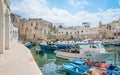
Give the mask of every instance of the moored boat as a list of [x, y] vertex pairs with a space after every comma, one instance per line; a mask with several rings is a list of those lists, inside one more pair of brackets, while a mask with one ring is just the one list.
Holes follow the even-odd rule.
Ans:
[[53, 51], [57, 49], [58, 48], [54, 45], [41, 44], [38, 45], [42, 48], [40, 49], [47, 50], [52, 50]]
[[108, 58], [114, 54], [113, 52], [106, 52], [105, 48], [102, 46], [100, 45], [102, 44], [91, 43], [93, 44], [89, 43], [91, 44], [86, 43], [84, 44], [79, 44], [77, 45], [78, 49], [71, 50], [61, 51], [60, 50], [56, 51], [56, 56], [61, 58], [68, 59], [88, 59], [89, 58], [95, 60], [104, 61], [108, 59]]
[[70, 44], [56, 44], [57, 48], [60, 49], [71, 49], [72, 47], [72, 45]]
[[63, 66], [66, 72], [67, 72], [71, 75], [86, 75], [83, 73], [87, 70], [76, 65], [69, 63], [66, 64], [63, 64]]
[[29, 42], [25, 43], [25, 46], [28, 48], [32, 48], [34, 46], [33, 43]]

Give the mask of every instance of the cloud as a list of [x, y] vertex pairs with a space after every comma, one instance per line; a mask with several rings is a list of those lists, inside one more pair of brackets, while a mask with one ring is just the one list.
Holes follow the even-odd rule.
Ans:
[[103, 12], [103, 10], [104, 9], [98, 8], [99, 12]]
[[75, 7], [79, 7], [78, 6], [82, 8], [87, 5], [88, 5], [88, 2], [86, 0], [80, 1], [72, 0], [68, 0], [71, 5]]
[[[42, 18], [48, 21], [55, 23], [63, 23], [68, 26], [70, 26], [81, 25], [83, 21], [84, 22], [90, 22], [92, 27], [94, 27], [98, 25], [99, 21], [102, 21], [103, 24], [108, 23], [114, 20], [117, 20], [119, 18], [120, 12], [119, 14], [120, 10], [120, 9], [109, 9], [105, 11], [104, 11], [100, 8], [99, 7], [99, 11], [95, 13], [91, 13], [84, 11], [77, 12], [77, 13], [73, 15], [74, 14], [69, 14], [71, 13], [67, 11], [67, 10], [54, 7], [55, 8], [50, 9], [47, 5], [47, 1], [45, 0], [23, 0], [20, 2], [16, 3], [12, 3], [11, 7], [12, 11], [12, 12], [16, 13], [20, 13], [20, 15], [24, 16], [22, 17], [33, 18]], [[87, 4], [88, 3], [84, 2], [85, 3]]]

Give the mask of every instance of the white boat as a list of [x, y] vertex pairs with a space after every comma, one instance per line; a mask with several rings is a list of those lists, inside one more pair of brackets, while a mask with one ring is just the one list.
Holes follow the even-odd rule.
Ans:
[[105, 48], [104, 48], [100, 42], [95, 42], [97, 43], [84, 43], [80, 44], [82, 43], [78, 44], [77, 45], [78, 49], [74, 50], [61, 51], [57, 50], [59, 51], [56, 51], [56, 56], [61, 58], [68, 59], [88, 59], [88, 58], [93, 60], [104, 61], [106, 60], [113, 55], [115, 54], [112, 52], [106, 52]]

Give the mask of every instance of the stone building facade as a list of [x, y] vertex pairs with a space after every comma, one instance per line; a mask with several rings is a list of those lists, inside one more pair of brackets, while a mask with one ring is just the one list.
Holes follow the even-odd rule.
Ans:
[[100, 27], [93, 28], [91, 29], [90, 34], [90, 38], [99, 39], [118, 39], [120, 36], [120, 31], [119, 33], [120, 27], [120, 19], [116, 21], [113, 21], [113, 22], [103, 25], [100, 21], [99, 26]]
[[94, 39], [118, 39], [118, 38], [120, 35], [119, 28], [120, 30], [120, 19], [116, 21], [110, 22], [112, 23], [105, 24], [103, 25], [100, 21], [99, 23], [99, 27], [93, 28], [91, 28], [91, 24], [87, 22], [83, 22], [82, 25], [83, 26], [77, 26], [67, 27], [62, 23], [52, 23], [42, 19], [42, 18], [26, 19], [21, 19], [21, 16], [13, 14], [11, 14], [12, 21], [14, 26], [18, 27], [19, 37], [23, 39], [25, 41], [31, 41], [35, 42], [39, 40], [43, 40], [56, 39], [62, 39], [60, 40], [67, 39], [74, 39], [76, 38], [81, 39], [85, 39], [89, 38]]
[[20, 28], [20, 34], [21, 32], [20, 36], [25, 38], [25, 40], [30, 41], [37, 42], [35, 41], [42, 40], [46, 40], [51, 39], [50, 34], [51, 36], [52, 27], [52, 23], [49, 22], [44, 20], [41, 18], [37, 19], [34, 19], [24, 20], [23, 19], [22, 24]]
[[23, 40], [27, 42], [28, 41], [37, 42], [35, 41], [41, 40], [45, 40], [52, 39], [51, 31], [52, 32], [54, 31], [52, 31], [54, 27], [53, 27], [52, 23], [42, 19], [43, 18], [38, 18], [30, 19], [32, 18], [26, 19], [21, 19], [21, 16], [15, 14], [11, 14], [12, 21], [14, 26], [18, 27], [19, 36], [19, 40]]

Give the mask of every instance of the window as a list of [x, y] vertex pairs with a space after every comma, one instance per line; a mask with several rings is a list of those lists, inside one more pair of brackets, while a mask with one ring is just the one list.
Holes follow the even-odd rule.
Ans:
[[118, 32], [118, 36], [120, 36], [120, 32]]
[[93, 48], [97, 48], [94, 44], [92, 47]]
[[50, 34], [50, 31], [48, 31], [48, 34]]
[[61, 24], [59, 27], [60, 28], [62, 28]]
[[56, 34], [56, 31], [54, 31], [54, 34]]
[[31, 26], [33, 26], [33, 23], [31, 23]]
[[35, 35], [34, 33], [34, 37], [35, 39]]
[[83, 30], [80, 32], [83, 33]]
[[36, 21], [36, 26], [38, 26], [38, 23]]
[[39, 27], [35, 26], [34, 30], [38, 30], [38, 28]]
[[66, 35], [68, 35], [68, 32], [66, 32]]
[[76, 32], [75, 33], [76, 35]]
[[46, 30], [44, 30], [44, 34], [46, 34]]
[[14, 23], [14, 18], [13, 21]]
[[79, 34], [79, 31], [77, 31], [77, 34]]

